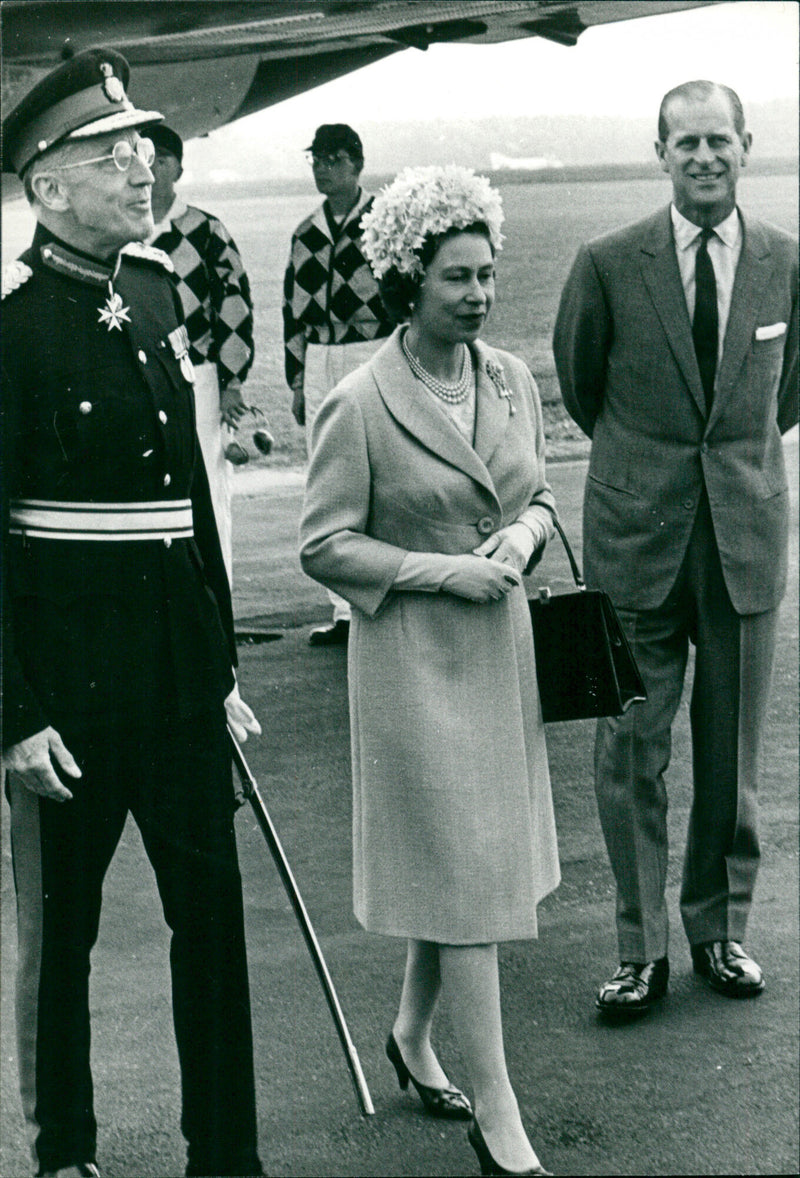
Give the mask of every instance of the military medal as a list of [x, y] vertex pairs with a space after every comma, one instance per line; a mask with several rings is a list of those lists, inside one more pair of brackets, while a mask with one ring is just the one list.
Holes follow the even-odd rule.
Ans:
[[109, 295], [104, 306], [99, 309], [99, 322], [107, 324], [109, 332], [115, 328], [121, 331], [123, 322], [130, 324], [129, 307], [123, 307], [123, 301], [120, 295], [114, 292], [109, 283]]
[[189, 338], [187, 329], [185, 325], [180, 325], [167, 335], [174, 354], [179, 363], [184, 379], [191, 383], [195, 382], [195, 372], [189, 354]]

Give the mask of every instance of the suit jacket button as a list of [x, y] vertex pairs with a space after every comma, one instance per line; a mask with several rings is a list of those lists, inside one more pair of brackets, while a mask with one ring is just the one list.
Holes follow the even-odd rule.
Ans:
[[477, 524], [477, 529], [480, 534], [486, 536], [490, 535], [495, 529], [495, 525], [493, 519], [488, 516], [480, 518]]

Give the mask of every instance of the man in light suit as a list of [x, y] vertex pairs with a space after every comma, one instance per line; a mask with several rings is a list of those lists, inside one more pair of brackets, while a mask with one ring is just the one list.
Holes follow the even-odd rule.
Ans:
[[694, 789], [679, 904], [695, 970], [717, 991], [732, 997], [754, 996], [764, 990], [763, 972], [742, 947], [759, 858], [756, 812], [757, 765], [772, 667], [777, 613], [787, 574], [788, 494], [781, 437], [798, 419], [797, 242], [788, 235], [741, 213], [736, 204], [737, 179], [752, 146], [740, 102], [732, 89], [698, 80], [672, 89], [662, 101], [656, 153], [673, 186], [673, 204], [656, 215], [581, 247], [563, 292], [555, 329], [554, 352], [565, 406], [593, 442], [584, 503], [584, 554], [587, 584], [607, 591], [617, 606], [647, 687], [648, 701], [598, 725], [595, 754], [596, 789], [601, 822], [616, 882], [620, 969], [598, 992], [600, 1014], [621, 1020], [645, 1012], [666, 993], [668, 974], [666, 771], [670, 757], [671, 727], [681, 696], [690, 641], [697, 649], [691, 707]]

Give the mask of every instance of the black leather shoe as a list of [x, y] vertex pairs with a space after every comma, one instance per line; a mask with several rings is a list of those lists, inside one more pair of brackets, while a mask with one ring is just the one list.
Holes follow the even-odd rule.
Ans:
[[646, 1012], [665, 995], [669, 976], [669, 964], [666, 956], [655, 961], [644, 963], [622, 962], [614, 977], [599, 990], [595, 1004], [599, 1012], [610, 1020], [620, 1021], [636, 1017]]
[[350, 620], [340, 619], [330, 626], [313, 629], [309, 637], [309, 645], [315, 646], [346, 645], [348, 641]]
[[73, 1163], [68, 1166], [60, 1168], [54, 1171], [45, 1171], [42, 1178], [100, 1178], [100, 1171], [95, 1163]]
[[486, 1143], [477, 1121], [473, 1118], [467, 1133], [468, 1140], [477, 1155], [482, 1175], [509, 1175], [513, 1174], [551, 1176], [551, 1172], [544, 1169], [540, 1164], [534, 1168], [523, 1171], [511, 1171], [501, 1166], [492, 1155]]
[[690, 947], [694, 971], [704, 978], [712, 989], [727, 996], [739, 998], [753, 997], [761, 993], [765, 986], [762, 970], [756, 962], [747, 956], [740, 943], [733, 941], [716, 941]]
[[427, 1113], [442, 1119], [471, 1120], [473, 1115], [470, 1103], [465, 1094], [452, 1085], [442, 1089], [426, 1086], [417, 1081], [406, 1066], [393, 1033], [391, 1033], [386, 1044], [386, 1053], [396, 1072], [399, 1085], [402, 1090], [406, 1089], [410, 1081], [416, 1090]]

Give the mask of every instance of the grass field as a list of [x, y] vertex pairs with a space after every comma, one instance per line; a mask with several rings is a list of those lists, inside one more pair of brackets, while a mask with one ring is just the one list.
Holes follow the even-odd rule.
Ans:
[[[653, 212], [670, 198], [667, 177], [647, 179], [546, 184], [508, 184], [501, 187], [506, 216], [504, 248], [498, 259], [497, 301], [485, 333], [486, 341], [516, 353], [526, 360], [538, 381], [544, 405], [550, 457], [572, 456], [587, 449], [581, 431], [567, 418], [560, 401], [550, 344], [559, 295], [575, 253], [581, 242]], [[263, 460], [249, 444], [252, 463], [298, 465], [305, 461], [304, 437], [289, 413], [290, 396], [284, 382], [281, 325], [282, 281], [292, 229], [319, 201], [318, 193], [253, 196], [251, 183], [243, 194], [184, 186], [184, 198], [221, 217], [236, 240], [251, 279], [256, 310], [256, 362], [245, 388], [247, 399], [266, 413], [277, 444], [271, 457]], [[798, 225], [797, 176], [789, 175], [746, 176], [741, 182], [740, 197], [743, 209], [795, 233]], [[13, 202], [3, 209], [3, 260], [10, 260], [29, 244], [31, 219], [23, 202]]]

